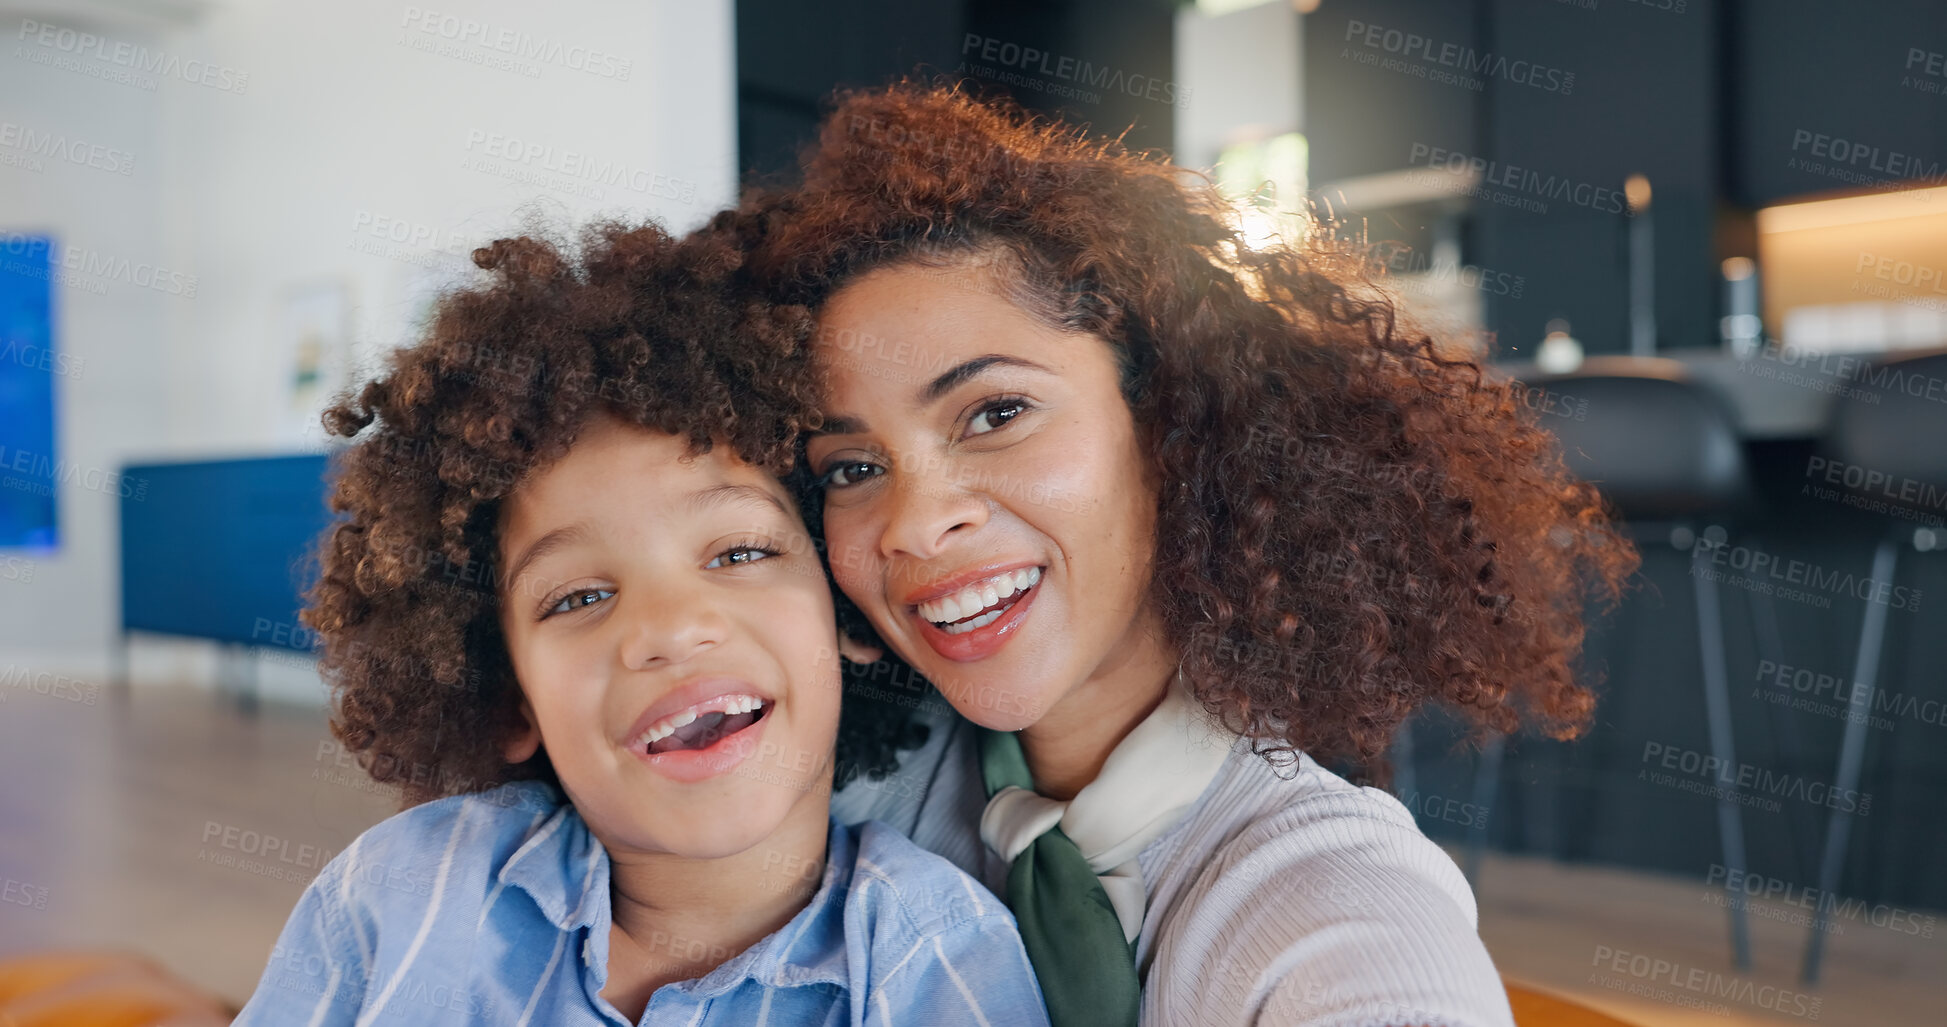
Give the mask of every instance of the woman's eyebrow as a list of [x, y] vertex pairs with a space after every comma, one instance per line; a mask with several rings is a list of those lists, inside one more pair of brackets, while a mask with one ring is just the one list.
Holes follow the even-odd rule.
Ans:
[[967, 360], [941, 373], [925, 385], [918, 395], [916, 406], [923, 406], [933, 403], [964, 382], [995, 366], [1013, 366], [1026, 368], [1052, 374], [1048, 368], [1027, 359], [1000, 354], [988, 354]]
[[[964, 361], [944, 371], [925, 384], [915, 396], [914, 407], [923, 407], [934, 403], [960, 385], [993, 367], [1020, 367], [1052, 375], [1055, 371], [1028, 359], [1000, 354], [987, 354]], [[834, 435], [860, 434], [867, 430], [866, 422], [860, 418], [844, 415], [827, 415], [819, 427], [806, 432], [806, 438]]]
[[830, 435], [841, 435], [858, 434], [866, 431], [867, 426], [863, 420], [847, 416], [825, 416], [818, 428], [806, 430], [805, 435], [807, 439]]

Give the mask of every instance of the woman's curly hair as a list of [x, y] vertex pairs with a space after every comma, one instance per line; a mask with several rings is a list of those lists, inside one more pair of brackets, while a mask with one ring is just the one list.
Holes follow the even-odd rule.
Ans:
[[[1121, 364], [1124, 394], [1160, 483], [1151, 592], [1195, 695], [1239, 733], [1273, 742], [1257, 750], [1276, 764], [1303, 752], [1384, 770], [1383, 753], [1400, 722], [1429, 701], [1453, 706], [1475, 732], [1512, 732], [1527, 722], [1556, 738], [1572, 737], [1590, 722], [1594, 695], [1575, 675], [1588, 600], [1616, 601], [1638, 558], [1591, 486], [1569, 477], [1554, 441], [1511, 384], [1490, 379], [1474, 361], [1446, 358], [1426, 335], [1410, 329], [1377, 282], [1372, 256], [1314, 232], [1305, 244], [1247, 247], [1235, 209], [1202, 176], [956, 89], [907, 83], [843, 96], [807, 155], [802, 186], [754, 192], [713, 226], [753, 249], [753, 267], [781, 301], [817, 308], [855, 276], [891, 264], [993, 275], [1028, 312], [1059, 328], [1107, 339]], [[841, 620], [864, 638], [863, 617], [847, 607]]]
[[[804, 367], [812, 318], [805, 308], [769, 304], [741, 281], [744, 254], [722, 239], [700, 235], [677, 241], [660, 228], [602, 221], [583, 230], [578, 261], [551, 242], [531, 236], [501, 239], [471, 254], [487, 280], [443, 295], [422, 342], [392, 354], [386, 372], [324, 412], [327, 430], [357, 440], [338, 456], [332, 506], [341, 516], [321, 541], [321, 573], [303, 617], [322, 640], [321, 666], [333, 690], [333, 732], [378, 781], [400, 785], [406, 805], [524, 778], [556, 779], [544, 752], [518, 766], [503, 761], [503, 743], [519, 725], [519, 691], [499, 622], [498, 523], [502, 504], [528, 473], [563, 456], [592, 416], [600, 413], [688, 440], [692, 454], [726, 444], [746, 461], [783, 477], [812, 399]], [[879, 776], [891, 770], [908, 712], [848, 701], [842, 714], [837, 759], [838, 784], [859, 773]]]

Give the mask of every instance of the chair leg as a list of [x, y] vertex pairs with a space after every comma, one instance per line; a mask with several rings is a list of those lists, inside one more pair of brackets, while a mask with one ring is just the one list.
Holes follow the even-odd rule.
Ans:
[[[1692, 549], [1692, 579], [1695, 590], [1707, 720], [1712, 756], [1724, 767], [1736, 767], [1730, 712], [1722, 613], [1716, 583], [1708, 577], [1707, 546], [1699, 545]], [[1730, 887], [1730, 882], [1742, 880], [1747, 861], [1740, 809], [1733, 786], [1726, 786], [1718, 802], [1718, 816], [1726, 876], [1726, 896], [1735, 966], [1742, 971], [1751, 966], [1747, 919], [1743, 896]]]
[[116, 705], [127, 706], [132, 698], [131, 672], [131, 642], [129, 633], [125, 630], [119, 630], [110, 648], [110, 692]]
[[[1867, 716], [1870, 712], [1887, 621], [1888, 604], [1867, 601], [1865, 608], [1849, 703], [1849, 712], [1832, 787], [1842, 795], [1857, 790], [1865, 752]], [[1818, 883], [1820, 897], [1834, 894], [1841, 878], [1850, 832], [1851, 814], [1840, 805], [1834, 805], [1828, 827]], [[1821, 916], [1812, 922], [1801, 977], [1806, 984], [1816, 984], [1819, 975], [1827, 921]], [[1882, 539], [1874, 553], [1872, 581], [1891, 582], [1895, 573], [1900, 542], [1890, 536]]]
[[1392, 782], [1392, 791], [1395, 796], [1401, 795], [1416, 798], [1418, 793], [1414, 743], [1413, 724], [1410, 718], [1401, 724], [1395, 733], [1391, 755], [1393, 769]]
[[1473, 802], [1476, 809], [1490, 811], [1469, 827], [1469, 836], [1465, 857], [1464, 874], [1470, 886], [1478, 893], [1480, 867], [1490, 825], [1492, 809], [1504, 756], [1505, 736], [1496, 733], [1485, 744], [1477, 759], [1473, 793]]
[[[1778, 665], [1789, 664], [1775, 603], [1772, 597], [1758, 590], [1745, 590], [1757, 638], [1759, 664], [1768, 659]], [[1789, 753], [1804, 752], [1794, 713], [1781, 704], [1766, 703], [1772, 735], [1772, 751]], [[1815, 844], [1807, 832], [1801, 831], [1801, 819], [1817, 819], [1790, 816], [1785, 819], [1793, 851], [1793, 866], [1802, 873], [1812, 866], [1815, 858], [1807, 847]]]

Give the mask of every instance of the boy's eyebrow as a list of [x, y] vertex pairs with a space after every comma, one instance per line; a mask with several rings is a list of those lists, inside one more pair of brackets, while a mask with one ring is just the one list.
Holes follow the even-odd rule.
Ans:
[[[762, 488], [750, 484], [724, 483], [696, 490], [687, 498], [691, 513], [699, 513], [727, 503], [755, 503], [766, 504], [788, 517], [793, 513], [781, 500]], [[588, 538], [590, 530], [584, 521], [549, 531], [527, 547], [512, 564], [504, 580], [511, 582], [517, 579], [526, 566], [559, 549]]]
[[515, 581], [527, 565], [552, 552], [587, 538], [588, 532], [586, 523], [579, 522], [549, 531], [529, 545], [510, 566], [510, 570], [503, 580], [509, 582]]
[[735, 502], [767, 504], [788, 517], [793, 513], [775, 496], [765, 489], [750, 484], [724, 483], [696, 490], [689, 497], [688, 505], [691, 513], [698, 513], [723, 504]]

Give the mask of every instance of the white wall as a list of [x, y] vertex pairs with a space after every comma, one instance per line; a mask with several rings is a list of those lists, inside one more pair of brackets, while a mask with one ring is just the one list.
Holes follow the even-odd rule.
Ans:
[[[1174, 132], [1176, 161], [1184, 166], [1206, 168], [1213, 164], [1224, 146], [1302, 130], [1302, 78], [1300, 74], [1301, 17], [1295, 4], [1281, 0], [1247, 5], [1232, 3], [1181, 7], [1177, 13], [1174, 40], [1174, 63], [1176, 80], [1191, 91], [1192, 103], [1177, 112]], [[1218, 14], [1207, 13], [1206, 6], [1224, 11]]]
[[[734, 46], [730, 0], [399, 3], [242, 0], [200, 10], [181, 0], [95, 0], [51, 15], [44, 4], [0, 3], [0, 119], [133, 154], [130, 175], [42, 159], [43, 170], [0, 165], [0, 232], [52, 230], [63, 242], [177, 272], [173, 294], [98, 275], [57, 285], [57, 344], [82, 363], [80, 373], [57, 378], [62, 460], [110, 471], [129, 461], [288, 451], [319, 446], [308, 412], [289, 410], [287, 350], [278, 333], [288, 295], [332, 282], [351, 300], [351, 360], [364, 364], [410, 334], [410, 321], [432, 284], [455, 273], [472, 244], [520, 230], [523, 212], [571, 227], [596, 214], [658, 217], [678, 230], [694, 226], [735, 196]], [[0, 553], [33, 560], [31, 581], [0, 577], [0, 669], [23, 665], [93, 676], [104, 673], [117, 618], [115, 496], [74, 486], [60, 493], [62, 548], [53, 554]], [[209, 646], [144, 644], [138, 651], [137, 679], [208, 679]], [[47, 64], [48, 59], [112, 74], [117, 43], [164, 60], [152, 90]], [[263, 667], [271, 694], [316, 695], [315, 677], [286, 658]], [[63, 34], [44, 42], [28, 20], [68, 26], [109, 40], [93, 52]], [[544, 176], [540, 185], [462, 165], [482, 158]], [[621, 178], [609, 185], [545, 168], [589, 168]]]

